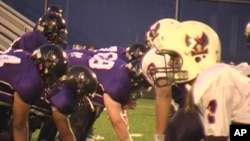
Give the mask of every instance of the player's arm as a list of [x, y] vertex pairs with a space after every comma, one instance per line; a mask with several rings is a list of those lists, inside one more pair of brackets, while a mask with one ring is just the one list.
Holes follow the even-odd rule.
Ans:
[[123, 112], [121, 104], [118, 103], [112, 99], [109, 95], [105, 93], [103, 97], [104, 99], [105, 106], [109, 115], [110, 120], [117, 136], [119, 140], [120, 141], [132, 141], [132, 137], [131, 139], [129, 133], [128, 129], [128, 125], [126, 121], [122, 115], [122, 111]]
[[164, 85], [167, 83], [166, 80], [162, 79], [163, 80], [159, 80], [158, 82], [160, 86], [155, 85], [154, 90], [155, 88], [155, 100], [156, 124], [155, 139], [153, 140], [158, 141], [164, 141], [165, 139], [165, 133], [167, 126], [169, 118], [171, 104], [172, 94], [172, 89], [171, 85]]
[[60, 138], [64, 141], [76, 141], [75, 137], [71, 128], [68, 118], [69, 117], [65, 115], [58, 111], [57, 109], [53, 108], [52, 112], [52, 116], [56, 126], [59, 132], [60, 136]]
[[17, 92], [15, 92], [14, 95], [13, 112], [13, 136], [15, 141], [25, 141], [29, 140], [29, 136], [28, 121], [29, 112], [31, 105], [30, 105], [26, 103], [22, 100]]

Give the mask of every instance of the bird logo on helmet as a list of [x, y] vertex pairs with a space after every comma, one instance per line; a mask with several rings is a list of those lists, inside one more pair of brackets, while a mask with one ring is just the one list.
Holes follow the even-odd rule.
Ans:
[[162, 44], [162, 43], [168, 36], [180, 23], [180, 22], [174, 19], [170, 18], [164, 18], [157, 21], [152, 25], [151, 25], [149, 29], [146, 33], [146, 40], [147, 46], [152, 47], [161, 48]]
[[156, 85], [158, 80], [162, 78], [167, 78], [167, 84], [170, 85], [176, 83], [181, 83], [190, 81], [197, 77], [198, 74], [204, 69], [220, 61], [221, 57], [221, 49], [220, 40], [216, 32], [209, 26], [201, 22], [197, 21], [184, 21], [177, 26], [162, 43], [160, 48], [153, 48], [146, 54], [144, 56], [142, 60], [142, 69], [144, 75], [152, 85]]

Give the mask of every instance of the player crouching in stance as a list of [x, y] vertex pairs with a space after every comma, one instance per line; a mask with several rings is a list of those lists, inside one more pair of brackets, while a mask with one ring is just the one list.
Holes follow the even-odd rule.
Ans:
[[[74, 141], [76, 140], [71, 128], [68, 117], [72, 112], [78, 110], [77, 107], [80, 105], [87, 103], [92, 106], [92, 104], [89, 99], [92, 98], [96, 90], [98, 83], [96, 76], [91, 70], [82, 66], [75, 66], [65, 69], [65, 73], [66, 77], [64, 76], [60, 78], [60, 81], [56, 80], [52, 82], [49, 81], [44, 89], [43, 93], [40, 98], [41, 99], [34, 100], [31, 110], [31, 114], [35, 116], [43, 117], [50, 117], [53, 119], [53, 123], [58, 130], [60, 135], [60, 139], [67, 141]], [[44, 57], [48, 59], [44, 61], [40, 59], [40, 63], [46, 63], [48, 65], [42, 64], [49, 68], [44, 69], [50, 69], [50, 72], [44, 71], [48, 73], [46, 74], [50, 74], [56, 71], [58, 76], [62, 70], [63, 72], [63, 66], [59, 64], [61, 68], [54, 66], [48, 66], [50, 61], [54, 65], [57, 63], [53, 63], [53, 59], [59, 60], [68, 65], [68, 60], [62, 60], [58, 54], [53, 54], [59, 52], [52, 52], [55, 50], [42, 50], [41, 54], [37, 54], [37, 57]], [[63, 56], [67, 58], [67, 54], [66, 56], [65, 52]], [[40, 137], [38, 140], [42, 140]]]
[[[72, 132], [71, 126], [69, 122], [68, 115], [72, 114], [75, 111], [79, 110], [78, 107], [86, 104], [93, 108], [92, 104], [91, 99], [95, 93], [98, 85], [98, 81], [94, 72], [83, 66], [78, 65], [70, 67], [68, 71], [66, 77], [61, 85], [58, 86], [61, 88], [54, 87], [47, 89], [45, 95], [45, 99], [44, 97], [33, 107], [34, 113], [47, 111], [44, 116], [50, 116], [53, 120], [51, 123], [51, 129], [48, 131], [41, 130], [41, 132], [46, 132], [49, 134], [46, 136], [39, 136], [38, 140], [42, 140], [47, 139], [55, 130], [55, 132], [59, 131], [60, 139], [64, 140], [64, 136], [63, 133], [68, 129]], [[38, 104], [42, 102], [46, 104]], [[63, 125], [62, 123], [68, 123]], [[44, 133], [40, 133], [44, 135]]]
[[[42, 94], [44, 89], [55, 82], [57, 82], [59, 78], [67, 73], [68, 66], [68, 62], [67, 57], [64, 51], [60, 48], [54, 45], [46, 44], [41, 46], [37, 49], [31, 54], [22, 50], [9, 50], [0, 53], [0, 86], [0, 97], [1, 107], [8, 105], [9, 107], [6, 112], [9, 114], [5, 116], [3, 120], [0, 121], [2, 126], [0, 126], [0, 131], [6, 131], [8, 128], [8, 119], [12, 115], [11, 126], [11, 133], [14, 133], [10, 137], [14, 140], [27, 141], [29, 132], [28, 123], [28, 118], [31, 106], [35, 101], [39, 99]], [[71, 138], [74, 134], [67, 133], [67, 137]]]

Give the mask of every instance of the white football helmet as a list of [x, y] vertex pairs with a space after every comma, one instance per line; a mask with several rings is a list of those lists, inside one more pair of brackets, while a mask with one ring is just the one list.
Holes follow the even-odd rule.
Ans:
[[[181, 59], [180, 57], [172, 56], [171, 52], [159, 50], [156, 48], [151, 48], [144, 56], [142, 60], [142, 71], [144, 75], [148, 81], [151, 85], [155, 85], [159, 87], [168, 85], [172, 85], [174, 82], [174, 73], [173, 73], [175, 69], [180, 70], [180, 65], [176, 64], [182, 62], [182, 61], [177, 59], [173, 60], [171, 59], [175, 58], [179, 58]], [[160, 85], [159, 80], [163, 80], [162, 79], [168, 80], [166, 82], [166, 84], [161, 84]], [[172, 62], [174, 61], [178, 61], [176, 63]]]
[[[204, 69], [220, 61], [221, 57], [221, 49], [220, 40], [216, 32], [212, 28], [205, 24], [197, 21], [185, 21], [180, 24], [168, 37], [162, 44], [162, 48], [153, 50], [151, 49], [143, 58], [142, 65], [142, 69], [144, 74], [147, 78], [151, 84], [157, 84], [157, 79], [160, 78], [167, 77], [170, 83], [174, 78], [174, 82], [179, 83], [187, 82], [192, 80], [196, 78], [199, 73]], [[154, 76], [155, 78], [151, 77]]]
[[149, 47], [153, 47], [160, 48], [163, 41], [164, 40], [166, 39], [170, 32], [171, 33], [180, 23], [180, 22], [174, 19], [170, 18], [164, 18], [159, 20], [152, 25], [151, 25], [149, 29], [146, 33], [146, 42]]
[[204, 69], [216, 63], [221, 61], [221, 45], [220, 40], [216, 32], [209, 26], [201, 22], [197, 21], [186, 21], [181, 23], [171, 35], [164, 43], [164, 50], [169, 50], [175, 52], [181, 56], [183, 63], [181, 68], [181, 72], [186, 72], [184, 73], [179, 73], [179, 72], [175, 74], [177, 78], [181, 75], [186, 74], [187, 80], [181, 79], [176, 80], [176, 83], [180, 83], [185, 82], [192, 80], [197, 77], [198, 74]]

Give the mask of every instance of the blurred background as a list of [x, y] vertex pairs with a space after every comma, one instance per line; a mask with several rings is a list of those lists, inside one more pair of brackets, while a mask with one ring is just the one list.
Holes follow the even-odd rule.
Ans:
[[[249, 56], [244, 52], [246, 52], [244, 36], [245, 25], [250, 21], [250, 0], [1, 0], [1, 48], [7, 48], [10, 41], [6, 41], [5, 38], [8, 40], [12, 40], [16, 38], [24, 32], [29, 31], [34, 24], [44, 13], [47, 7], [53, 5], [60, 6], [63, 10], [63, 15], [66, 20], [69, 33], [67, 37], [69, 49], [74, 44], [85, 44], [97, 46], [97, 48], [106, 47], [113, 45], [127, 46], [135, 42], [144, 43], [145, 33], [154, 22], [162, 18], [174, 18], [180, 21], [191, 20], [196, 20], [204, 22], [214, 28], [218, 33], [222, 42], [222, 60], [226, 62], [233, 62], [237, 63], [242, 61], [249, 60]], [[26, 24], [24, 28], [22, 24], [24, 20]], [[11, 34], [7, 32], [11, 30]]]

